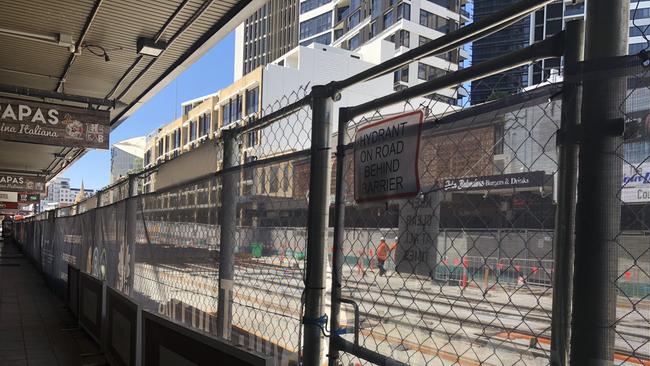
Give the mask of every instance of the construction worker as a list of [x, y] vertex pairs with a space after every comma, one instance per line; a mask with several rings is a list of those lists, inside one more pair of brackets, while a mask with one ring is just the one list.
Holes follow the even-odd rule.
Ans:
[[385, 267], [385, 263], [389, 256], [392, 251], [396, 249], [397, 243], [397, 237], [393, 245], [389, 247], [386, 242], [384, 237], [381, 237], [379, 246], [376, 251], [378, 261], [379, 273], [380, 276], [384, 276], [386, 272]]

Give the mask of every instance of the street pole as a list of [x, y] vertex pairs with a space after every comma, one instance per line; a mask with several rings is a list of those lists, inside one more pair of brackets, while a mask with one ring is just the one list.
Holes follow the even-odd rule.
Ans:
[[[232, 327], [232, 305], [233, 295], [232, 291], [234, 278], [234, 251], [236, 244], [236, 222], [239, 170], [232, 170], [222, 175], [221, 209], [220, 211], [221, 223], [219, 254], [219, 287], [217, 317], [217, 335], [224, 339], [230, 339]], [[227, 130], [223, 134], [223, 169], [226, 170], [236, 165], [237, 147], [237, 135]]]
[[[330, 319], [330, 328], [331, 332], [329, 344], [328, 366], [338, 366], [340, 362], [338, 348], [339, 343], [337, 339], [340, 326], [340, 309], [342, 270], [344, 258], [343, 250], [345, 222], [345, 199], [346, 189], [344, 180], [345, 168], [345, 152], [346, 136], [348, 121], [347, 108], [340, 108], [339, 113], [336, 161], [335, 205], [334, 212], [335, 218], [332, 266], [332, 289]], [[357, 328], [354, 332], [358, 332]]]
[[560, 126], [561, 136], [557, 136], [559, 167], [558, 165], [557, 208], [555, 222], [554, 246], [553, 313], [551, 329], [551, 365], [556, 366], [567, 366], [569, 348], [572, 282], [573, 266], [575, 222], [578, 146], [574, 136], [580, 121], [581, 85], [575, 81], [578, 63], [583, 60], [584, 26], [584, 20], [575, 20], [567, 23], [566, 30], [566, 43], [564, 59], [564, 72], [565, 78], [562, 91], [562, 110]]
[[[583, 80], [582, 121], [576, 216], [576, 237], [570, 360], [572, 365], [609, 365], [613, 364], [617, 297], [615, 286], [618, 268], [617, 246], [616, 237], [620, 234], [621, 204], [617, 196], [621, 187], [622, 173], [620, 151], [623, 142], [622, 133], [616, 133], [615, 124], [621, 122], [623, 117], [620, 107], [626, 92], [626, 78], [603, 75]], [[627, 54], [627, 41], [629, 29], [629, 0], [587, 1], [586, 10], [585, 59], [589, 61]]]
[[333, 106], [330, 88], [323, 86], [313, 86], [312, 91], [312, 141], [310, 161], [310, 173], [308, 219], [308, 232], [307, 243], [305, 291], [304, 338], [303, 366], [320, 366], [323, 358], [322, 351], [322, 329], [327, 325], [322, 322], [325, 281], [325, 247], [328, 223], [330, 188], [330, 138], [330, 132]]

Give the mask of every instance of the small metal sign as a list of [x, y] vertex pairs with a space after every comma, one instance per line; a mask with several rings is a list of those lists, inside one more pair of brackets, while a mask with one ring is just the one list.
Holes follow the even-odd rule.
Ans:
[[400, 273], [410, 273], [425, 276], [430, 276], [438, 257], [437, 244], [437, 239], [439, 231], [440, 211], [440, 203], [443, 195], [439, 189], [426, 194], [423, 198], [414, 198], [406, 200], [400, 205], [399, 220], [399, 239], [396, 251], [396, 271]]
[[0, 173], [0, 191], [22, 192], [26, 191], [38, 193], [45, 193], [45, 177], [21, 175], [20, 174]]
[[419, 193], [420, 187], [418, 167], [418, 158], [423, 112], [418, 110], [384, 119], [360, 128], [356, 134], [354, 146], [354, 159], [355, 201], [364, 202], [413, 197]]
[[53, 104], [18, 100], [7, 98], [0, 98], [0, 140], [6, 140], [60, 146], [105, 149], [109, 148], [110, 116], [109, 112], [64, 106]]

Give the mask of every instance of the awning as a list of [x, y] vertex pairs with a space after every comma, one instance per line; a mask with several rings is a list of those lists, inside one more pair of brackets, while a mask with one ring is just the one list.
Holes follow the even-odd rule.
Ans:
[[[145, 102], [183, 71], [263, 4], [261, 0], [93, 0], [34, 0], [3, 2], [0, 6], [0, 98], [16, 98], [42, 103], [53, 103], [90, 109], [109, 111], [109, 129], [115, 128]], [[46, 145], [20, 142], [0, 141], [0, 173], [43, 174], [49, 179], [71, 164], [86, 151], [83, 147]]]

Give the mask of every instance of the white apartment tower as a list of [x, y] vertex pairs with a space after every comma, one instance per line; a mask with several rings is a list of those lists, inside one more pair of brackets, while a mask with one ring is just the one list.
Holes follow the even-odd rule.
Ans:
[[[305, 46], [313, 43], [327, 45], [352, 51], [361, 56], [362, 60], [375, 64], [388, 60], [424, 43], [442, 36], [457, 29], [470, 20], [465, 7], [467, 0], [306, 0], [300, 1], [298, 9], [299, 13], [297, 36], [300, 45]], [[395, 72], [393, 89], [397, 90], [408, 87], [458, 69], [469, 56], [463, 48], [443, 54], [422, 59]], [[429, 97], [450, 104], [457, 104], [457, 100], [468, 95], [463, 89], [450, 88], [430, 95]], [[235, 67], [241, 72], [244, 62], [243, 39], [237, 38]], [[237, 31], [243, 33], [243, 24]]]

